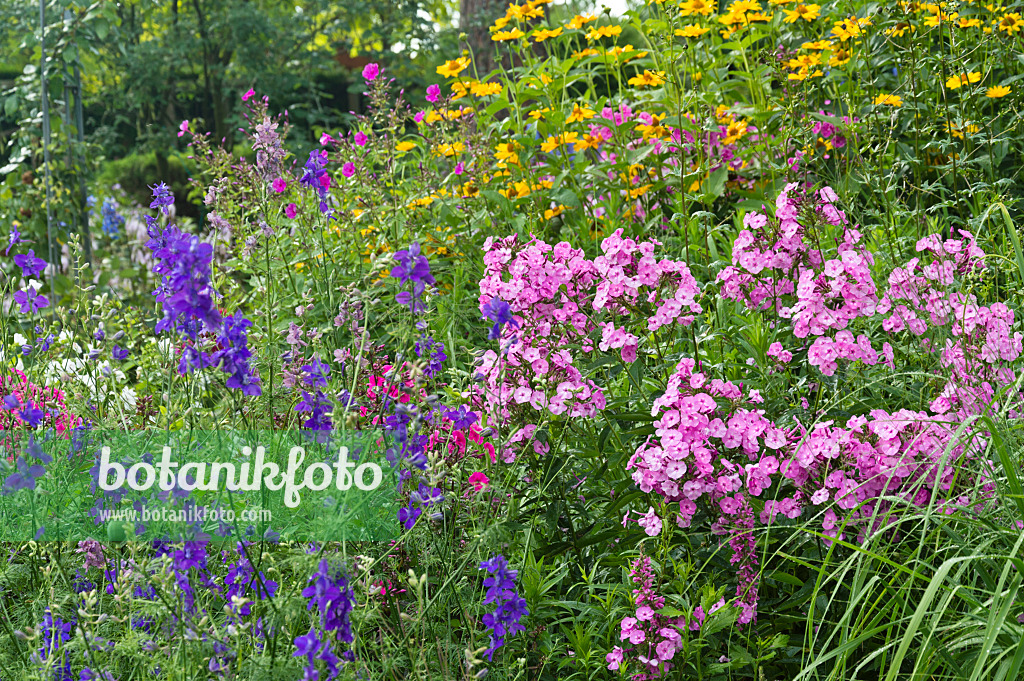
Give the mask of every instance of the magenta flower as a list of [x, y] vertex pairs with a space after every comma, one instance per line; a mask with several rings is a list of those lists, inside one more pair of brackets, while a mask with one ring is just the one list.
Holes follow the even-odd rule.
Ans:
[[335, 141], [331, 135], [324, 131], [321, 136], [319, 141], [321, 145], [325, 145], [329, 143], [333, 143]]
[[247, 102], [250, 98], [254, 96], [254, 91], [251, 87], [246, 93], [242, 95], [242, 100], [243, 102]]
[[285, 207], [285, 212], [286, 216], [290, 219], [295, 219], [297, 212], [297, 207], [295, 203], [290, 203]]
[[469, 484], [473, 486], [475, 491], [481, 491], [490, 482], [488, 477], [482, 472], [474, 472], [468, 479]]
[[438, 84], [433, 84], [427, 87], [426, 96], [427, 101], [432, 103], [436, 103], [440, 96], [440, 88]]
[[357, 131], [354, 136], [354, 143], [358, 146], [362, 147], [367, 144], [368, 139], [367, 135], [361, 131]]
[[379, 65], [375, 63], [369, 63], [363, 68], [362, 75], [367, 82], [371, 82], [377, 78], [380, 72]]
[[188, 120], [183, 120], [179, 126], [179, 131], [177, 135], [179, 137], [181, 137], [189, 131], [189, 124]]
[[414, 119], [416, 123], [420, 123], [424, 120], [426, 113], [425, 111], [419, 111], [414, 117]]
[[350, 162], [346, 162], [342, 168], [342, 172], [343, 176], [347, 178], [351, 178], [355, 173], [355, 168], [354, 163]]
[[282, 178], [278, 178], [273, 181], [272, 186], [276, 193], [283, 193], [286, 189], [288, 185], [287, 181]]

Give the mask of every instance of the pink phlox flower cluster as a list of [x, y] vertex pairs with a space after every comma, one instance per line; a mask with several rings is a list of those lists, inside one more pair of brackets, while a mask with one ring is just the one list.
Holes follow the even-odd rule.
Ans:
[[836, 360], [841, 359], [852, 361], [861, 361], [870, 366], [879, 364], [878, 352], [873, 349], [870, 339], [864, 334], [859, 335], [855, 340], [853, 334], [847, 330], [837, 332], [835, 339], [825, 336], [819, 336], [812, 344], [808, 350], [808, 363], [812, 366], [816, 366], [826, 376], [834, 375], [838, 366]]
[[[997, 389], [1015, 383], [1014, 364], [1024, 352], [1024, 335], [1016, 331], [1014, 313], [1003, 303], [981, 306], [973, 295], [954, 289], [959, 279], [983, 267], [984, 254], [967, 231], [959, 241], [930, 236], [917, 243], [920, 256], [889, 273], [887, 290], [880, 297], [872, 276], [873, 257], [837, 205], [838, 196], [828, 187], [801, 199], [793, 182], [778, 196], [773, 219], [757, 211], [744, 216], [744, 228], [734, 242], [732, 264], [717, 276], [722, 296], [791, 320], [792, 338], [810, 339], [805, 362], [828, 376], [835, 375], [840, 360], [897, 368], [894, 348], [888, 341], [877, 347], [869, 336], [849, 328], [858, 320], [880, 320], [884, 333], [912, 332], [924, 354], [933, 356], [948, 378], [926, 411], [877, 409], [848, 419], [845, 427], [831, 420], [785, 428], [756, 406], [764, 400], [752, 389], [744, 402], [741, 386], [708, 377], [691, 358], [680, 360], [663, 393], [652, 404], [655, 434], [637, 448], [626, 466], [639, 489], [678, 504], [676, 525], [689, 528], [699, 508], [719, 513], [710, 530], [727, 537], [737, 571], [737, 595], [743, 623], [755, 620], [757, 601], [756, 525], [798, 519], [807, 509], [821, 514], [824, 535], [842, 541], [847, 531], [859, 539], [890, 529], [907, 508], [934, 505], [944, 513], [977, 508], [992, 496], [993, 482], [968, 463], [985, 450], [984, 434], [957, 435], [957, 427], [966, 417], [997, 408]], [[769, 345], [770, 372], [790, 364], [801, 347], [787, 349], [784, 338]], [[640, 524], [651, 535], [672, 517], [658, 518], [651, 509]], [[820, 249], [830, 227], [839, 234], [833, 256]], [[751, 500], [771, 489], [758, 516], [751, 509]], [[946, 334], [941, 340], [923, 335], [940, 327]]]
[[[552, 246], [535, 238], [521, 246], [515, 236], [485, 242], [485, 275], [480, 282], [480, 310], [496, 297], [508, 303], [516, 324], [504, 327], [501, 351], [489, 350], [480, 357], [478, 370], [484, 402], [501, 420], [520, 413], [528, 423], [530, 410], [587, 419], [596, 415], [606, 404], [603, 390], [579, 371], [576, 345], [586, 355], [595, 351], [591, 333], [600, 328], [599, 351], [619, 350], [623, 362], [635, 361], [640, 339], [629, 324], [636, 321], [636, 310], [644, 305], [654, 309], [643, 332], [654, 331], [671, 323], [690, 324], [703, 309], [697, 301], [701, 290], [685, 262], [656, 258], [657, 241], [638, 242], [623, 237], [621, 228], [601, 242], [602, 254], [592, 260], [565, 242]], [[612, 319], [603, 323], [595, 319], [594, 312], [604, 312]], [[511, 442], [524, 442], [523, 428]], [[546, 450], [546, 443], [534, 443], [534, 450]], [[514, 457], [514, 453], [503, 453], [503, 458]]]
[[[822, 335], [831, 330], [844, 330], [852, 320], [873, 315], [879, 299], [871, 272], [873, 257], [861, 244], [861, 233], [847, 226], [846, 214], [836, 206], [837, 196], [831, 188], [825, 187], [814, 196], [798, 200], [792, 196], [798, 185], [790, 182], [776, 200], [774, 221], [757, 211], [744, 216], [744, 228], [734, 241], [732, 265], [719, 272], [718, 279], [723, 297], [742, 301], [751, 309], [775, 309], [780, 317], [792, 319], [794, 335], [799, 338]], [[812, 207], [820, 222], [844, 228], [843, 239], [837, 248], [836, 257], [826, 260], [822, 252], [810, 242], [810, 229], [800, 223], [802, 209], [805, 213]], [[795, 302], [785, 297], [795, 295]]]
[[650, 557], [642, 555], [632, 562], [630, 576], [636, 587], [633, 591], [635, 608], [634, 615], [622, 619], [620, 623], [620, 639], [634, 647], [626, 649], [616, 646], [606, 657], [607, 668], [615, 672], [625, 663], [627, 654], [635, 656], [641, 670], [631, 677], [636, 681], [643, 681], [665, 677], [673, 666], [671, 661], [684, 645], [680, 629], [686, 626], [685, 618], [674, 619], [659, 613], [665, 604], [665, 598], [657, 593]]
[[21, 370], [9, 369], [10, 373], [0, 372], [0, 398], [13, 396], [19, 408], [0, 411], [0, 431], [28, 431], [32, 429], [28, 423], [18, 415], [19, 410], [29, 406], [44, 412], [37, 429], [43, 431], [53, 428], [58, 435], [69, 436], [70, 431], [82, 423], [82, 419], [71, 413], [65, 402], [64, 392], [55, 387], [39, 386], [31, 382]]
[[539, 455], [546, 454], [550, 449], [550, 445], [546, 442], [534, 438], [537, 428], [536, 424], [526, 424], [519, 429], [506, 440], [506, 446], [502, 448], [502, 460], [506, 463], [512, 463], [515, 459], [516, 451], [517, 447], [512, 446], [521, 443], [530, 443], [535, 453]]
[[[959, 292], [949, 295], [951, 303], [950, 324], [951, 338], [947, 338], [940, 354], [940, 364], [951, 374], [942, 391], [930, 404], [932, 411], [943, 414], [951, 411], [961, 418], [999, 408], [996, 400], [1001, 387], [1015, 385], [1017, 377], [1012, 365], [1022, 355], [1022, 333], [1013, 330], [1014, 314], [1004, 303], [995, 303], [990, 306], [978, 306], [973, 295], [965, 296]], [[1021, 408], [1019, 395], [1012, 404], [1015, 413]]]
[[[978, 482], [987, 481], [963, 473], [957, 478], [957, 467], [983, 449], [984, 442], [981, 436], [953, 445], [957, 423], [948, 417], [903, 409], [893, 413], [875, 409], [867, 416], [851, 417], [844, 428], [827, 421], [816, 424], [808, 433], [806, 429], [779, 471], [799, 490], [799, 496], [816, 506], [831, 502], [824, 515], [823, 528], [827, 535], [840, 538], [839, 527], [844, 524], [857, 531], [859, 540], [895, 522], [895, 513], [907, 505], [928, 506], [934, 494], [938, 508], [944, 509], [968, 505], [959, 499]], [[775, 523], [775, 516], [786, 511], [777, 503], [766, 503], [760, 517], [762, 523]]]
[[[771, 455], [761, 456], [764, 450], [779, 451], [789, 442], [787, 433], [770, 422], [762, 411], [742, 408], [742, 391], [735, 384], [716, 379], [709, 381], [703, 373], [694, 371], [695, 361], [685, 358], [680, 361], [668, 383], [665, 393], [654, 401], [652, 415], [661, 416], [654, 422], [656, 438], [650, 438], [636, 450], [627, 465], [636, 484], [645, 493], [657, 492], [667, 500], [680, 504], [676, 524], [688, 528], [697, 509], [696, 502], [706, 495], [716, 500], [742, 489], [756, 497], [769, 485], [769, 477], [778, 470], [778, 460]], [[723, 456], [736, 449], [749, 464], [737, 465]], [[718, 399], [729, 404], [728, 409], [719, 408]]]
[[[754, 534], [755, 520], [753, 512], [747, 499], [741, 498], [731, 520], [732, 530], [729, 544], [732, 551], [730, 563], [736, 566], [737, 572], [736, 606], [741, 609], [737, 622], [742, 625], [756, 621], [756, 611], [758, 599], [759, 563], [757, 552], [757, 543]], [[719, 522], [724, 523], [727, 519], [721, 518]]]
[[768, 357], [775, 358], [779, 364], [789, 364], [793, 359], [793, 354], [782, 346], [781, 342], [775, 341], [769, 347], [766, 353]]
[[622, 237], [623, 230], [619, 229], [602, 241], [601, 248], [604, 254], [594, 259], [594, 266], [600, 278], [593, 301], [593, 309], [598, 310], [606, 309], [615, 314], [629, 314], [639, 299], [656, 306], [656, 313], [648, 319], [647, 329], [652, 332], [675, 321], [686, 326], [693, 323], [694, 315], [702, 313], [703, 309], [697, 300], [701, 293], [700, 288], [685, 262], [655, 258], [655, 250], [659, 243], [655, 241], [639, 243]]
[[[481, 309], [495, 296], [509, 303], [517, 325], [505, 326], [502, 354], [490, 350], [482, 356], [478, 372], [484, 379], [485, 400], [492, 409], [499, 409], [504, 420], [515, 410], [530, 409], [577, 417], [593, 417], [604, 405], [604, 394], [598, 386], [583, 376], [576, 366], [577, 359], [568, 348], [578, 344], [584, 353], [593, 352], [593, 345], [588, 336], [594, 326], [583, 308], [598, 277], [593, 263], [579, 250], [564, 242], [553, 246], [536, 239], [520, 247], [515, 236], [502, 239], [489, 239], [485, 245], [485, 276], [480, 282]], [[555, 386], [554, 395], [549, 395], [548, 386]]]
[[925, 255], [925, 261], [914, 257], [902, 267], [894, 268], [888, 278], [888, 289], [878, 305], [878, 314], [886, 315], [881, 326], [888, 334], [907, 330], [917, 336], [923, 336], [929, 328], [948, 327], [949, 336], [940, 346], [924, 339], [921, 346], [924, 350], [938, 353], [940, 366], [948, 372], [948, 379], [940, 393], [932, 401], [929, 408], [937, 414], [952, 414], [962, 418], [998, 407], [996, 400], [999, 387], [1016, 383], [1016, 374], [1011, 365], [1022, 355], [1022, 334], [1014, 329], [1015, 315], [1004, 303], [997, 302], [989, 306], [979, 305], [974, 295], [951, 289], [958, 277], [968, 275], [984, 267], [984, 254], [970, 232], [960, 230], [961, 239], [942, 239], [934, 233], [918, 241], [917, 251]]

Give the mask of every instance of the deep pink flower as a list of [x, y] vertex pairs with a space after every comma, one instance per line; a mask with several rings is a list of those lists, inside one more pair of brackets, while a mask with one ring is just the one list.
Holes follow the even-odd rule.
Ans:
[[342, 168], [342, 172], [343, 176], [347, 178], [351, 178], [355, 173], [355, 167], [353, 162], [346, 162]]
[[278, 178], [273, 181], [272, 186], [273, 190], [277, 193], [283, 193], [286, 189], [288, 185], [287, 181], [282, 178]]
[[243, 102], [247, 102], [250, 98], [254, 96], [254, 90], [250, 88], [247, 92], [242, 95], [242, 100]]
[[380, 71], [378, 63], [369, 63], [363, 68], [362, 73], [363, 78], [368, 82], [375, 80], [378, 76]]
[[437, 84], [433, 84], [427, 87], [426, 96], [427, 101], [433, 103], [437, 102], [440, 96], [440, 88]]
[[297, 212], [297, 207], [295, 203], [290, 203], [285, 207], [285, 212], [286, 216], [290, 219], [295, 219]]
[[181, 137], [189, 131], [189, 121], [184, 119], [179, 126], [179, 131], [177, 134], [178, 137]]
[[481, 491], [485, 486], [489, 484], [489, 478], [482, 472], [477, 471], [470, 475], [468, 482], [473, 486], [475, 491]]

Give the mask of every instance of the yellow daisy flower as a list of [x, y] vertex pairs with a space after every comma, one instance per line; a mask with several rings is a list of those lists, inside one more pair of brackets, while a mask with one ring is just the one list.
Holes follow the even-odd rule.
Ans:
[[662, 85], [665, 81], [665, 71], [660, 71], [654, 72], [646, 70], [642, 73], [630, 78], [627, 83], [637, 88], [654, 87]]
[[460, 58], [448, 61], [436, 69], [437, 73], [447, 78], [455, 77], [470, 65], [470, 59], [467, 57], [460, 57]]
[[676, 36], [689, 38], [698, 37], [710, 31], [709, 28], [698, 25], [692, 25], [680, 29], [676, 29], [674, 33]]

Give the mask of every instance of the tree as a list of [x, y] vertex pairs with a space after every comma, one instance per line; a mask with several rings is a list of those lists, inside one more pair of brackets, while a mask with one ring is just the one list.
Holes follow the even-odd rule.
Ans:
[[466, 36], [466, 40], [472, 53], [478, 72], [482, 76], [493, 70], [496, 64], [495, 59], [496, 50], [489, 31], [489, 27], [497, 17], [504, 14], [505, 0], [460, 0], [460, 29]]

